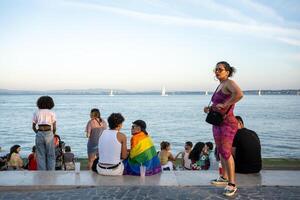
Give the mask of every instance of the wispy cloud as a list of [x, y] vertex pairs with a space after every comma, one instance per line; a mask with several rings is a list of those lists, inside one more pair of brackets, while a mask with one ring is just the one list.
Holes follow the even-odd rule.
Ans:
[[[300, 31], [299, 29], [284, 27], [276, 25], [271, 24], [255, 23], [256, 24], [238, 22], [230, 21], [216, 20], [212, 20], [197, 18], [186, 17], [167, 15], [157, 14], [135, 11], [118, 7], [109, 6], [105, 6], [100, 4], [92, 3], [84, 3], [78, 2], [68, 1], [63, 4], [71, 6], [77, 6], [86, 9], [94, 10], [103, 11], [126, 16], [141, 20], [145, 20], [158, 23], [181, 26], [197, 27], [215, 29], [243, 34], [248, 34], [268, 38], [272, 38], [290, 45], [300, 46]], [[254, 4], [251, 6], [256, 6], [262, 13], [263, 9], [264, 9], [272, 13], [272, 11], [266, 7], [260, 6], [259, 8], [258, 4]]]
[[[191, 3], [206, 10], [209, 10], [213, 12], [217, 15], [225, 15], [229, 17], [234, 21], [244, 22], [251, 23], [257, 23], [255, 22], [257, 21], [250, 17], [245, 15], [238, 10], [220, 3], [218, 3], [213, 0], [200, 0], [202, 1], [194, 0], [189, 0]], [[187, 0], [185, 0], [186, 3]]]
[[275, 10], [270, 7], [267, 6], [254, 1], [248, 0], [238, 0], [242, 3], [249, 7], [255, 12], [268, 17], [273, 19], [274, 20], [278, 20], [276, 21], [282, 22], [284, 21], [283, 17], [280, 16]]

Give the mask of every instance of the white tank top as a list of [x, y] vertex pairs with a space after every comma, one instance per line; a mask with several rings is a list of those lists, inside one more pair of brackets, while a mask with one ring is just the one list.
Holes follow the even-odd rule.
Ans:
[[99, 139], [98, 147], [99, 151], [99, 163], [110, 164], [114, 165], [119, 163], [120, 161], [121, 163], [120, 155], [121, 157], [121, 143], [118, 141], [117, 136], [117, 131], [115, 130], [104, 130], [102, 134]]

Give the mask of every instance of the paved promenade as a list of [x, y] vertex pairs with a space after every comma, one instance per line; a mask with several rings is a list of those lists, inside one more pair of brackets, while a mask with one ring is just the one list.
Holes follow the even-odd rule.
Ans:
[[165, 172], [159, 175], [144, 178], [132, 176], [109, 177], [101, 176], [89, 171], [81, 171], [79, 175], [72, 172], [57, 171], [51, 172], [46, 172], [12, 171], [0, 172], [0, 200], [5, 199], [9, 200], [34, 199], [53, 200], [84, 199], [84, 200], [95, 199], [172, 199], [294, 199], [300, 199], [300, 171], [280, 171], [264, 170], [259, 174], [245, 175], [237, 174], [237, 180], [239, 189], [236, 195], [229, 198], [222, 195], [223, 187], [218, 187], [210, 185], [210, 180], [216, 177], [217, 171], [183, 171]]
[[281, 199], [288, 199], [295, 200], [300, 199], [300, 187], [266, 186], [240, 187], [237, 193], [232, 197], [226, 197], [222, 195], [223, 188], [220, 187], [206, 186], [178, 187], [172, 186], [100, 186], [94, 187], [72, 189], [39, 191], [28, 191], [6, 192], [0, 192], [0, 200], [34, 200], [38, 199], [47, 200], [74, 200], [78, 199], [89, 200], [104, 199], [111, 200], [115, 199], [130, 200], [155, 200], [164, 199], [173, 200], [178, 199], [182, 200], [189, 199], [266, 199], [274, 200]]

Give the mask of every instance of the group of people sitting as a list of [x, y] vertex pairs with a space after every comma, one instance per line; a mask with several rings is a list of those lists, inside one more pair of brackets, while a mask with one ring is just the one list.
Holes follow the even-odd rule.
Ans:
[[184, 151], [180, 152], [174, 157], [171, 152], [171, 146], [169, 142], [165, 141], [164, 141], [160, 143], [161, 149], [162, 150], [158, 153], [162, 167], [163, 170], [172, 170], [176, 169], [177, 164], [175, 163], [177, 159], [180, 159], [180, 162], [179, 167], [183, 170], [208, 170], [210, 167], [212, 159], [211, 157], [213, 150], [213, 143], [211, 142], [205, 142], [207, 143], [200, 142], [196, 143], [194, 147], [193, 148], [193, 143], [190, 141], [185, 142]]
[[[32, 146], [32, 151], [27, 158], [27, 161], [24, 162], [20, 155], [21, 147], [20, 145], [13, 145], [10, 149], [9, 153], [1, 157], [0, 158], [0, 170], [28, 170], [32, 171], [37, 170], [37, 165], [36, 146]], [[56, 164], [55, 169], [58, 170], [74, 170], [75, 168], [74, 155], [71, 151], [71, 147], [69, 146], [64, 146], [64, 142], [59, 139], [61, 138], [57, 135], [56, 134], [54, 142], [55, 148]]]
[[[146, 123], [142, 120], [137, 120], [132, 123], [130, 145], [130, 149], [127, 149], [126, 136], [121, 130], [123, 126], [124, 118], [120, 113], [112, 113], [108, 119], [108, 129], [105, 127], [93, 129], [90, 125], [90, 120], [87, 126], [87, 135], [94, 139], [97, 132], [98, 143], [94, 142], [96, 145], [92, 146], [89, 137], [88, 148], [88, 154], [92, 148], [95, 150], [95, 160], [91, 159], [91, 169], [96, 172], [103, 175], [140, 175], [141, 166], [145, 167], [145, 176], [159, 173], [163, 170], [172, 170], [176, 169], [176, 159], [181, 158], [182, 169], [189, 170], [205, 170], [209, 169], [214, 155], [218, 161], [218, 150], [213, 151], [213, 143], [209, 142], [199, 142], [194, 145], [189, 141], [185, 143], [185, 150], [179, 153], [174, 157], [171, 152], [171, 146], [169, 142], [164, 141], [160, 144], [161, 148], [159, 152], [156, 151], [151, 138], [149, 134], [146, 130]], [[241, 117], [236, 117], [240, 121], [239, 130], [234, 141], [232, 154], [234, 155], [236, 162], [236, 171], [242, 173], [258, 173], [261, 169], [261, 160], [260, 143], [256, 133], [248, 129], [244, 128]], [[107, 123], [99, 117], [100, 119], [102, 123]]]
[[[208, 170], [214, 160], [219, 161], [217, 148], [214, 148], [213, 142], [198, 142], [193, 146], [192, 141], [187, 141], [184, 146], [184, 151], [180, 152], [174, 157], [171, 151], [171, 144], [165, 140], [160, 143], [160, 151], [156, 151], [152, 140], [149, 134], [146, 130], [146, 123], [142, 120], [137, 120], [132, 123], [130, 145], [130, 149], [127, 149], [127, 139], [125, 134], [121, 132], [124, 120], [124, 117], [119, 113], [112, 113], [108, 119], [108, 128], [105, 121], [100, 117], [100, 113], [98, 109], [92, 109], [91, 114], [91, 119], [88, 123], [86, 129], [86, 136], [89, 137], [87, 146], [89, 158], [88, 168], [102, 175], [140, 175], [142, 165], [145, 169], [145, 176], [153, 175], [165, 170], [175, 170], [178, 165], [175, 160], [180, 160], [179, 169], [184, 170]], [[262, 167], [261, 160], [261, 148], [259, 138], [255, 132], [245, 128], [241, 116], [235, 116], [239, 123], [239, 129], [234, 139], [232, 150], [232, 154], [235, 160], [235, 171], [238, 173], [256, 173], [260, 171]], [[36, 146], [33, 146], [32, 152], [28, 157], [28, 161], [25, 165], [20, 155], [21, 145], [15, 145], [10, 148], [10, 153], [0, 158], [0, 170], [20, 170], [24, 169], [33, 170], [37, 170]], [[55, 134], [54, 139], [55, 155], [56, 159], [55, 166], [55, 170], [74, 170], [75, 166], [74, 157], [70, 146], [66, 146], [59, 136]]]

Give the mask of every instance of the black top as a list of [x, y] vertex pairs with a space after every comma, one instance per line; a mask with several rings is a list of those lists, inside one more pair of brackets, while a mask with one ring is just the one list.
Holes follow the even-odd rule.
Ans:
[[238, 130], [235, 136], [233, 143], [233, 147], [237, 148], [236, 149], [235, 158], [235, 171], [239, 173], [256, 173], [260, 171], [262, 167], [261, 152], [261, 148], [260, 141], [257, 135], [254, 131], [244, 128]]

